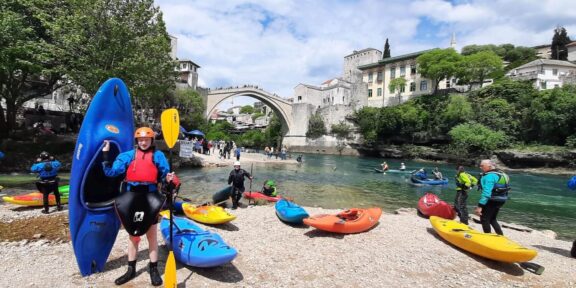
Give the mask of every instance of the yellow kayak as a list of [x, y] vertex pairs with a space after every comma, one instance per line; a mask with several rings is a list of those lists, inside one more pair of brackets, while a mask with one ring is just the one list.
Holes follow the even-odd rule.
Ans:
[[229, 222], [237, 218], [236, 216], [229, 213], [219, 206], [209, 205], [211, 206], [199, 206], [197, 207], [187, 203], [183, 203], [182, 208], [184, 212], [187, 217], [201, 223], [210, 224], [221, 224]]
[[466, 225], [453, 220], [449, 220], [434, 216], [430, 216], [430, 221], [434, 229], [443, 239], [460, 248], [474, 254], [497, 261], [509, 263], [520, 262], [526, 262], [535, 258], [537, 254], [536, 250], [526, 248], [504, 236], [491, 233], [483, 233], [472, 229]]

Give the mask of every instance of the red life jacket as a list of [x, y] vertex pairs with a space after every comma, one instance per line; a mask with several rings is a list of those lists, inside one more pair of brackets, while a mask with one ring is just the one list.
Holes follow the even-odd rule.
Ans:
[[142, 151], [136, 148], [134, 160], [129, 164], [126, 174], [126, 182], [136, 182], [157, 183], [158, 169], [155, 164], [153, 160], [154, 150], [150, 149], [147, 151]]

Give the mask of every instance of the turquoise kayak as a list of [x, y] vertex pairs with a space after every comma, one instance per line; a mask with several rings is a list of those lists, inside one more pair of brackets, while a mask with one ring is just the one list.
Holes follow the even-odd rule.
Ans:
[[[184, 217], [173, 216], [174, 219], [173, 236], [174, 249], [173, 250], [176, 260], [184, 264], [195, 267], [216, 267], [231, 262], [238, 254], [237, 250], [225, 243], [219, 234], [204, 230], [194, 223], [194, 221]], [[170, 235], [170, 221], [163, 216], [160, 225], [160, 229], [166, 244], [169, 248], [171, 242]]]
[[303, 223], [303, 219], [309, 217], [309, 215], [305, 209], [298, 205], [285, 199], [280, 199], [275, 205], [276, 214], [280, 220], [289, 223], [299, 224]]

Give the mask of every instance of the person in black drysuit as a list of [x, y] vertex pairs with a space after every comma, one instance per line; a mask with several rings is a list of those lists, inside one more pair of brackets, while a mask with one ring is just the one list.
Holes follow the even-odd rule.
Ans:
[[246, 170], [240, 168], [240, 162], [235, 160], [234, 165], [234, 169], [230, 172], [228, 180], [228, 185], [232, 184], [232, 191], [231, 195], [233, 204], [232, 209], [236, 209], [242, 196], [242, 194], [245, 190], [244, 182], [245, 178], [249, 178], [251, 182], [253, 178]]
[[43, 202], [44, 210], [41, 212], [48, 215], [49, 211], [49, 194], [54, 193], [57, 206], [57, 210], [61, 211], [63, 208], [61, 204], [60, 194], [58, 188], [58, 184], [59, 180], [58, 175], [58, 171], [61, 166], [60, 162], [56, 160], [47, 152], [43, 151], [38, 157], [35, 164], [33, 164], [31, 168], [31, 172], [37, 173], [40, 180], [36, 182], [37, 189], [43, 194]]

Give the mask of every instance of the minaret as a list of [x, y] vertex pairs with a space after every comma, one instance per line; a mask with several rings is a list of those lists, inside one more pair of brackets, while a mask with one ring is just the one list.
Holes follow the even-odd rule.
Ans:
[[455, 34], [456, 33], [452, 32], [452, 35], [450, 43], [450, 47], [456, 50], [456, 41]]

